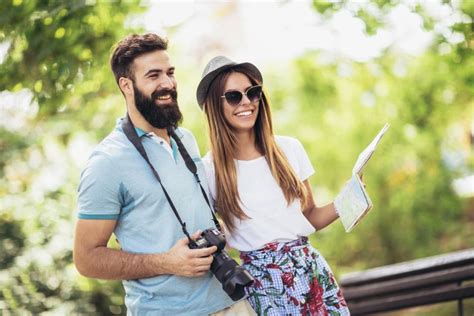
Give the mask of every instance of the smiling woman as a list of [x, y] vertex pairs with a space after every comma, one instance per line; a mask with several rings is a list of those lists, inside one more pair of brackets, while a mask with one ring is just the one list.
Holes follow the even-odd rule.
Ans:
[[225, 82], [223, 104], [223, 113], [227, 122], [236, 133], [248, 133], [247, 137], [251, 137], [252, 132], [259, 110], [259, 101], [261, 97], [261, 86], [252, 86], [252, 84], [247, 76], [238, 72], [230, 72]]
[[243, 265], [254, 276], [255, 282], [246, 289], [249, 302], [258, 314], [272, 314], [319, 315], [332, 313], [340, 315], [349, 314], [344, 298], [326, 261], [310, 244], [307, 237], [316, 230], [327, 226], [337, 218], [333, 203], [320, 207], [315, 206], [308, 178], [315, 171], [300, 141], [290, 137], [276, 136], [273, 133], [269, 101], [262, 89], [263, 79], [260, 72], [254, 65], [247, 63], [236, 63], [223, 56], [219, 56], [209, 61], [197, 90], [198, 103], [204, 108], [209, 126], [212, 150], [203, 159], [206, 173], [215, 207], [224, 222], [229, 246], [239, 250]]

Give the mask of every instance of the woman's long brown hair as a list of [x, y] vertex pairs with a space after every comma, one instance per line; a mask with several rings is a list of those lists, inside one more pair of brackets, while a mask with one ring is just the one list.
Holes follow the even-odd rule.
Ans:
[[[208, 95], [204, 105], [204, 110], [208, 121], [210, 140], [215, 172], [216, 193], [215, 208], [227, 227], [232, 232], [235, 228], [235, 218], [241, 219], [248, 218], [239, 205], [240, 198], [237, 186], [237, 174], [234, 160], [237, 143], [236, 136], [224, 117], [222, 99], [225, 84], [231, 72], [238, 72], [247, 76], [253, 85], [261, 83], [251, 76], [245, 68], [237, 66], [218, 75], [210, 86]], [[306, 189], [303, 183], [299, 180], [282, 151], [276, 143], [273, 132], [270, 107], [264, 91], [259, 104], [259, 110], [254, 128], [255, 134], [255, 140], [257, 148], [265, 157], [273, 176], [279, 185], [289, 205], [294, 199], [300, 199], [302, 207], [306, 204]]]

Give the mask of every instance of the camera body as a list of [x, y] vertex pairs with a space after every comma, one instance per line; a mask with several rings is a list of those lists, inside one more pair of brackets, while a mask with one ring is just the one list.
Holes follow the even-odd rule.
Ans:
[[210, 228], [203, 231], [200, 237], [194, 242], [189, 244], [189, 248], [194, 249], [206, 248], [213, 246], [218, 247], [217, 251], [213, 253], [213, 261], [210, 270], [216, 277], [221, 284], [225, 292], [235, 301], [239, 300], [245, 296], [244, 287], [252, 284], [254, 280], [250, 273], [242, 267], [234, 260], [230, 256], [224, 249], [226, 244], [225, 238], [224, 234], [215, 228]]

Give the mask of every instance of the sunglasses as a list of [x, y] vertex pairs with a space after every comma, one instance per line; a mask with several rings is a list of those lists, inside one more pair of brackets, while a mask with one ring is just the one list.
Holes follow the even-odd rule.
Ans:
[[237, 90], [233, 90], [225, 92], [223, 96], [221, 96], [221, 98], [225, 98], [228, 103], [233, 106], [237, 106], [241, 101], [244, 95], [246, 95], [250, 102], [254, 103], [260, 100], [262, 95], [262, 87], [259, 85], [249, 87], [245, 92], [242, 92]]

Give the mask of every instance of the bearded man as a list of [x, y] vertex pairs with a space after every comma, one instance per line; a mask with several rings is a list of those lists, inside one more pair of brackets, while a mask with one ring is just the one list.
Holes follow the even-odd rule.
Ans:
[[[197, 172], [204, 188], [207, 186], [198, 148], [194, 137], [188, 130], [178, 127], [182, 117], [177, 100], [177, 84], [174, 73], [175, 69], [167, 52], [167, 41], [155, 34], [129, 35], [117, 44], [111, 58], [111, 67], [118, 85], [125, 99], [127, 116], [119, 120], [116, 127], [93, 151], [82, 174], [78, 191], [78, 218], [76, 226], [73, 255], [76, 267], [82, 275], [93, 278], [122, 280], [126, 292], [125, 301], [128, 315], [206, 315], [219, 312], [219, 315], [232, 314], [252, 314], [251, 308], [244, 299], [235, 304], [223, 290], [221, 285], [209, 270], [216, 247], [189, 249], [188, 243], [199, 236], [201, 231], [214, 225], [196, 177], [186, 168], [184, 159], [178, 152], [177, 142], [181, 142], [197, 166]], [[137, 139], [147, 156], [148, 161], [144, 159], [126, 133], [126, 126], [131, 126]], [[170, 203], [170, 199], [189, 232], [195, 233], [187, 239]], [[120, 243], [120, 250], [107, 247], [112, 232]], [[160, 184], [150, 167], [159, 175]], [[164, 187], [170, 198], [165, 195]]]

